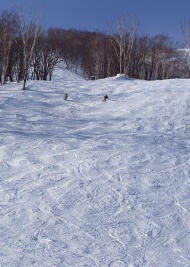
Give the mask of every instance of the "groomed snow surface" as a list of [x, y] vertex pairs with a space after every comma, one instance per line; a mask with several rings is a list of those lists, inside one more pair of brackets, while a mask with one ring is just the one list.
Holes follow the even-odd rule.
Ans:
[[[152, 267], [190, 267], [190, 80], [143, 81], [132, 79], [126, 79], [122, 76], [93, 81], [87, 81], [59, 67], [55, 73], [51, 82], [41, 81], [28, 82], [26, 90], [22, 91], [22, 84], [10, 83], [0, 87], [0, 260], [0, 267]], [[102, 102], [104, 94], [108, 94], [109, 98], [107, 102]], [[65, 92], [69, 94], [68, 101], [63, 100]]]

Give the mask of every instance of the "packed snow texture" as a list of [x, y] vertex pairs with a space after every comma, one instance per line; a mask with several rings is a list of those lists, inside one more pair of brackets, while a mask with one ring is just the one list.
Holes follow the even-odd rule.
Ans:
[[[26, 90], [22, 91], [22, 84], [9, 83], [0, 87], [0, 152], [0, 267], [6, 267], [116, 267], [190, 267], [190, 80], [143, 81], [132, 79], [125, 79], [121, 74], [115, 77], [93, 81], [88, 81], [62, 68], [57, 68], [52, 81], [38, 81], [28, 82]], [[109, 95], [109, 101], [102, 101], [105, 94]], [[67, 91], [69, 100], [64, 101], [64, 96]]]

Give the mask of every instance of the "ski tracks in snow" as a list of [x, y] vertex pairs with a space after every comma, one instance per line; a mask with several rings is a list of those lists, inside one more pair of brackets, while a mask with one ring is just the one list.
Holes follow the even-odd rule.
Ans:
[[[176, 100], [171, 88], [165, 89], [169, 83], [145, 82], [132, 80], [126, 81], [127, 86], [120, 80], [109, 80], [102, 81], [83, 81], [72, 83], [67, 80], [63, 86], [62, 81], [46, 83], [47, 89], [41, 82], [32, 84], [24, 94], [11, 92], [11, 98], [2, 93], [1, 116], [5, 119], [1, 121], [0, 190], [0, 230], [1, 262], [2, 266], [37, 266], [41, 267], [54, 266], [127, 267], [165, 267], [171, 265], [189, 267], [189, 249], [188, 249], [190, 230], [189, 219], [190, 203], [189, 188], [189, 135], [188, 128], [189, 114], [188, 110], [189, 100]], [[107, 91], [111, 101], [103, 103], [101, 98]], [[70, 102], [63, 99], [65, 90], [69, 93]], [[140, 83], [147, 89], [146, 96], [140, 87]], [[175, 105], [182, 107], [179, 111]]]

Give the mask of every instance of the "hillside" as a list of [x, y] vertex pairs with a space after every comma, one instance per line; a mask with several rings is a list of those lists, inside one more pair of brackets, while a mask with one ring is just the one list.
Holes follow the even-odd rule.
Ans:
[[[143, 81], [132, 79], [125, 80], [122, 76], [93, 81], [88, 81], [59, 68], [51, 82], [41, 81], [28, 83], [26, 91], [21, 91], [22, 84], [13, 83], [0, 86], [0, 102], [1, 130], [0, 145], [1, 149], [0, 162], [0, 266], [17, 267], [67, 267], [166, 267], [170, 266], [181, 267], [190, 267], [190, 152], [190, 96], [189, 92], [190, 80]], [[109, 98], [107, 102], [102, 102], [104, 94], [108, 94]], [[64, 101], [65, 92], [69, 94], [68, 101]]]

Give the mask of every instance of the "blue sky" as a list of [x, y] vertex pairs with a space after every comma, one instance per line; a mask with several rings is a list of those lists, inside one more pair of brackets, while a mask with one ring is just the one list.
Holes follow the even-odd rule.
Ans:
[[95, 31], [96, 30], [107, 32], [109, 29], [108, 25], [114, 25], [119, 17], [128, 15], [132, 18], [137, 18], [139, 22], [138, 33], [140, 35], [147, 35], [152, 36], [159, 34], [166, 33], [176, 41], [183, 42], [183, 37], [180, 28], [180, 20], [190, 20], [190, 0], [1, 0], [0, 7], [0, 11], [4, 9], [10, 9], [15, 6], [21, 6], [24, 10], [28, 10], [32, 5], [34, 9], [39, 9], [43, 17], [42, 24], [46, 27], [57, 27], [67, 29], [73, 28], [81, 30]]

